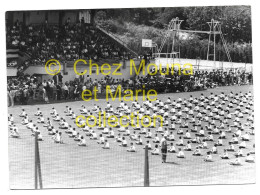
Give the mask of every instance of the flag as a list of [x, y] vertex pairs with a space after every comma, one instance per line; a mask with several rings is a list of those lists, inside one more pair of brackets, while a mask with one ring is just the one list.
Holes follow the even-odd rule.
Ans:
[[142, 39], [142, 47], [152, 47], [152, 40], [148, 39]]

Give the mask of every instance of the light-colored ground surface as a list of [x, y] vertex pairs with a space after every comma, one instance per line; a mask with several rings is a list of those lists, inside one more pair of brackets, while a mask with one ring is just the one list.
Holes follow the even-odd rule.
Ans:
[[[39, 143], [42, 170], [43, 184], [43, 188], [63, 188], [108, 187], [143, 186], [144, 158], [144, 151], [141, 146], [137, 146], [137, 153], [127, 153], [125, 148], [119, 147], [117, 143], [109, 139], [111, 150], [104, 150], [96, 142], [91, 140], [87, 136], [87, 147], [78, 147], [76, 142], [70, 138], [64, 133], [63, 137], [66, 144], [55, 144], [48, 133], [45, 127], [38, 125], [44, 137], [44, 141]], [[192, 152], [185, 152], [187, 159], [177, 159], [175, 154], [169, 154], [167, 159], [169, 163], [161, 164], [161, 156], [153, 156], [149, 155], [150, 169], [150, 186], [175, 185], [193, 185], [216, 184], [234, 184], [255, 183], [255, 164], [246, 163], [243, 156], [241, 159], [243, 166], [232, 166], [228, 164], [229, 160], [221, 160], [218, 154], [213, 155], [214, 162], [208, 163], [204, 162], [202, 157], [191, 156]], [[70, 107], [79, 114], [79, 109], [82, 104], [86, 105], [90, 109], [96, 102], [92, 101], [88, 102], [80, 101], [76, 102], [53, 104], [22, 106], [16, 106], [9, 109], [9, 113], [13, 114], [21, 135], [20, 139], [9, 138], [9, 155], [10, 189], [30, 189], [34, 188], [34, 139], [30, 134], [32, 133], [20, 124], [21, 120], [18, 115], [24, 107], [30, 118], [34, 120], [38, 117], [33, 116], [38, 106], [42, 110], [45, 117], [49, 116], [50, 109], [54, 106], [61, 115], [65, 116], [63, 112], [66, 105], [72, 106]], [[223, 91], [229, 93], [231, 89], [235, 92], [243, 91], [244, 92], [252, 91], [252, 86], [242, 86], [240, 87], [223, 87], [215, 89], [210, 89], [206, 91], [168, 94], [159, 94], [158, 98], [165, 101], [169, 97], [176, 99], [179, 97], [188, 98], [191, 93], [196, 98], [202, 93], [209, 95], [211, 91], [217, 94]], [[245, 154], [249, 151], [253, 149], [254, 137], [251, 135], [252, 141], [247, 143], [248, 149], [243, 150]], [[106, 100], [99, 100], [98, 104], [104, 107], [106, 104]], [[232, 136], [228, 133], [228, 137], [224, 142], [225, 147]], [[115, 101], [111, 104], [115, 107], [120, 103]], [[55, 129], [58, 129], [58, 124], [54, 122]], [[219, 147], [219, 151], [222, 152], [224, 147]], [[234, 156], [230, 152], [231, 160], [233, 160]], [[207, 150], [202, 150], [204, 157]], [[72, 121], [68, 119], [70, 123], [76, 127]], [[208, 143], [210, 148], [213, 143]], [[175, 136], [177, 139], [176, 131], [174, 131]], [[147, 139], [143, 138], [143, 142]]]

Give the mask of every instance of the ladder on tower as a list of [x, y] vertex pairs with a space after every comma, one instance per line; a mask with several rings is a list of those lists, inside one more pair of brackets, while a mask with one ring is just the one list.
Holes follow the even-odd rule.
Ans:
[[[209, 31], [186, 30], [184, 30], [180, 29], [180, 26], [183, 20], [179, 20], [178, 16], [177, 18], [172, 19], [169, 24], [167, 30], [160, 46], [157, 54], [154, 55], [160, 58], [162, 53], [163, 48], [167, 41], [167, 39], [171, 36], [171, 32], [173, 34], [172, 51], [168, 53], [169, 52], [166, 53], [168, 57], [168, 54], [174, 58], [177, 54], [180, 59], [180, 51], [175, 51], [175, 43], [179, 38], [179, 36], [178, 36], [180, 32], [191, 33], [201, 33], [208, 34], [209, 36], [208, 46], [207, 53], [207, 60], [209, 60], [209, 56], [213, 56], [214, 64], [215, 66], [216, 58], [216, 35], [220, 35], [221, 40], [223, 44], [224, 49], [227, 56], [228, 60], [231, 64], [231, 65], [233, 69], [233, 66], [230, 54], [225, 40], [223, 34], [221, 30], [221, 24], [220, 22], [213, 19], [209, 22], [207, 22], [210, 28]], [[213, 53], [210, 53], [211, 39], [212, 34], [213, 36]]]

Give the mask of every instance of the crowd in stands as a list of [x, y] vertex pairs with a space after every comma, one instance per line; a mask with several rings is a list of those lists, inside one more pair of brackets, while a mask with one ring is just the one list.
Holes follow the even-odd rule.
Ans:
[[219, 86], [224, 86], [248, 84], [252, 84], [253, 82], [252, 73], [247, 73], [239, 71], [235, 71], [223, 72], [218, 70], [216, 71], [197, 71], [192, 75], [180, 75], [176, 74], [167, 76], [157, 75], [154, 76], [148, 75], [144, 77], [138, 76], [128, 79], [116, 79], [110, 76], [106, 76], [100, 80], [92, 79], [87, 76], [77, 76], [74, 80], [63, 82], [63, 77], [61, 73], [48, 80], [39, 81], [35, 76], [26, 75], [15, 78], [8, 78], [8, 97], [10, 100], [10, 105], [19, 104], [27, 104], [28, 100], [39, 100], [47, 103], [55, 101], [72, 100], [77, 100], [81, 99], [81, 94], [83, 90], [88, 89], [92, 91], [95, 86], [98, 91], [97, 93], [101, 98], [103, 93], [105, 95], [106, 86], [109, 85], [112, 92], [115, 92], [118, 86], [121, 86], [122, 90], [131, 89], [134, 91], [137, 89], [142, 89], [143, 85], [145, 86], [146, 90], [153, 89], [159, 93], [176, 92], [186, 91], [185, 85], [187, 87], [187, 91], [202, 90]]
[[69, 17], [64, 25], [49, 25], [47, 20], [44, 24], [26, 26], [22, 23], [18, 21], [12, 26], [7, 27], [6, 35], [7, 39], [7, 48], [18, 48], [22, 51], [31, 55], [30, 65], [43, 64], [48, 60], [54, 58], [58, 60], [71, 61], [82, 58], [83, 59], [91, 59], [95, 60], [104, 59], [111, 59], [130, 58], [130, 53], [121, 45], [114, 41], [92, 25], [85, 24], [79, 21], [74, 24], [71, 23]]
[[8, 62], [7, 63], [7, 67], [15, 67], [17, 65], [17, 61], [16, 60], [12, 60]]

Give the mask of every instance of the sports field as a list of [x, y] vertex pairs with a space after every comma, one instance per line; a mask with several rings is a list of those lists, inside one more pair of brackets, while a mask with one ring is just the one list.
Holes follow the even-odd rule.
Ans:
[[[144, 153], [143, 146], [136, 145], [137, 153], [132, 153], [126, 152], [126, 148], [118, 147], [119, 143], [113, 141], [115, 139], [109, 139], [111, 150], [105, 150], [94, 140], [90, 140], [87, 136], [87, 147], [79, 147], [73, 139], [69, 138], [67, 134], [63, 133], [64, 144], [55, 144], [48, 133], [47, 129], [41, 124], [37, 124], [42, 133], [44, 141], [39, 142], [43, 184], [43, 188], [73, 188], [96, 187], [114, 187], [137, 186], [143, 186], [144, 170]], [[242, 184], [255, 182], [255, 164], [244, 162], [245, 157], [241, 157], [242, 166], [234, 166], [227, 164], [236, 157], [230, 152], [231, 160], [222, 160], [219, 156], [223, 151], [231, 137], [232, 133], [227, 133], [227, 139], [223, 140], [224, 146], [218, 146], [219, 154], [213, 154], [213, 158], [214, 162], [203, 162], [206, 152], [210, 149], [202, 149], [203, 156], [192, 156], [193, 151], [185, 151], [186, 159], [180, 159], [176, 158], [176, 154], [168, 154], [167, 159], [168, 163], [163, 164], [161, 160], [161, 156], [153, 156], [149, 154], [150, 178], [150, 186], [189, 185], [220, 184]], [[45, 118], [49, 117], [50, 110], [54, 106], [58, 113], [76, 127], [72, 120], [64, 114], [65, 106], [69, 105], [78, 116], [80, 113], [79, 109], [83, 103], [87, 109], [92, 109], [95, 101], [86, 102], [82, 101], [76, 102], [22, 106], [17, 106], [8, 109], [9, 114], [13, 114], [15, 123], [18, 126], [21, 138], [17, 139], [13, 138], [9, 138], [9, 153], [10, 189], [34, 189], [34, 138], [31, 134], [31, 131], [21, 124], [22, 119], [18, 116], [24, 107], [31, 120], [36, 121], [37, 117], [34, 114], [39, 106]], [[253, 86], [243, 86], [221, 87], [205, 91], [181, 93], [161, 94], [157, 97], [165, 102], [169, 96], [173, 99], [182, 98], [188, 98], [191, 94], [195, 97], [199, 97], [202, 92], [207, 97], [212, 91], [215, 95], [223, 92], [228, 93], [232, 90], [234, 93], [253, 91]], [[254, 136], [251, 135], [251, 141], [247, 142], [247, 148], [243, 150], [245, 155], [249, 151], [253, 151]], [[106, 105], [106, 99], [100, 99], [98, 103], [103, 109]], [[115, 109], [119, 104], [119, 101], [110, 102]], [[55, 129], [58, 129], [58, 122], [53, 122]], [[208, 141], [208, 147], [211, 148], [213, 143]], [[175, 140], [179, 137], [174, 130]], [[240, 122], [245, 122], [247, 114]], [[146, 140], [142, 135], [143, 144]], [[115, 136], [118, 132], [115, 128]], [[195, 133], [191, 133], [193, 138]]]

